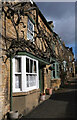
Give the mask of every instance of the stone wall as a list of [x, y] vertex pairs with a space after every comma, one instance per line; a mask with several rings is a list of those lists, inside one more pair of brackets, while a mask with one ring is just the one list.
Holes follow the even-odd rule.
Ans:
[[[3, 61], [1, 61], [1, 59], [0, 59], [0, 65], [1, 67], [0, 68], [1, 68], [1, 71], [0, 72], [1, 74], [0, 74], [1, 76], [0, 76], [0, 118], [4, 117], [5, 114], [10, 110], [10, 63], [9, 63], [9, 60], [8, 59], [6, 63], [4, 63]], [[1, 63], [2, 62], [2, 63]]]
[[59, 78], [57, 79], [51, 80], [50, 83], [53, 90], [56, 90], [60, 88], [61, 83], [61, 79]]
[[51, 70], [49, 70], [49, 67], [52, 65], [46, 65], [46, 67], [44, 69], [44, 93], [47, 88], [51, 88], [50, 82], [51, 78]]
[[4, 45], [1, 35], [2, 33], [2, 21], [3, 23], [2, 18], [1, 16], [0, 23], [0, 120], [3, 119], [4, 119], [4, 115], [10, 110], [10, 64], [8, 59], [6, 63], [4, 63], [5, 58], [6, 58], [5, 54], [2, 50], [1, 48], [5, 48]]

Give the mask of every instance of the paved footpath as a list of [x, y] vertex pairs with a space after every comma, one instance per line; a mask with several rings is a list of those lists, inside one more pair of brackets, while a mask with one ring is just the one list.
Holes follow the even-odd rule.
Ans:
[[22, 120], [24, 120], [32, 118], [32, 120], [35, 118], [37, 119], [38, 118], [43, 118], [41, 119], [50, 118], [51, 120], [54, 119], [54, 120], [57, 119], [55, 120], [61, 119], [59, 120], [68, 119], [66, 120], [70, 119], [69, 120], [73, 119], [77, 120], [77, 97], [76, 99], [77, 93], [77, 78], [74, 78], [69, 80], [69, 84], [57, 91], [52, 95], [51, 96], [50, 98], [42, 103], [37, 107], [30, 113], [26, 116], [21, 119]]

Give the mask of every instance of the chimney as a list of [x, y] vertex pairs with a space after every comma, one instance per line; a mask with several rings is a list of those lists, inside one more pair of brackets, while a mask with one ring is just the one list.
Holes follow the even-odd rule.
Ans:
[[73, 51], [71, 46], [70, 51], [72, 52]]
[[53, 21], [49, 21], [48, 23], [51, 28], [54, 28]]

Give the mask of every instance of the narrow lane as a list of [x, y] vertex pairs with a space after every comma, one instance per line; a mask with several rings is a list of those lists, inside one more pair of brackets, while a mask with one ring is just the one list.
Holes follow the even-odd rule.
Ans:
[[77, 97], [76, 99], [77, 93], [77, 78], [72, 78], [74, 79], [69, 80], [69, 84], [65, 86], [66, 87], [59, 90], [55, 93], [53, 95], [52, 94], [50, 98], [42, 103], [37, 107], [29, 114], [26, 116], [22, 118], [22, 120], [24, 119], [26, 120], [26, 118], [56, 118], [54, 119], [61, 118], [69, 118], [67, 119], [75, 118], [77, 120], [77, 114], [76, 116], [77, 110]]

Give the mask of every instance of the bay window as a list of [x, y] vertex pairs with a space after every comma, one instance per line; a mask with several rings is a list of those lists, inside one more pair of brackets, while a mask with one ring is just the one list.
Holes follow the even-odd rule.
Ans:
[[12, 61], [13, 65], [13, 92], [24, 92], [35, 89], [38, 89], [39, 85], [38, 78], [38, 61], [29, 57], [25, 56], [16, 56], [15, 59], [14, 57]]

